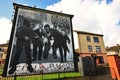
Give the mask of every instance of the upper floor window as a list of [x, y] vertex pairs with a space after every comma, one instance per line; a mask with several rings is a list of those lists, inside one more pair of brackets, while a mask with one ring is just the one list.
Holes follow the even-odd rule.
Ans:
[[87, 42], [90, 42], [91, 41], [90, 36], [86, 36], [87, 40]]
[[92, 52], [92, 45], [88, 45], [88, 51], [91, 52]]
[[96, 52], [101, 52], [101, 47], [99, 46], [95, 46]]
[[3, 56], [2, 52], [1, 54], [0, 52], [0, 58], [4, 57]]
[[99, 43], [99, 41], [98, 37], [93, 37], [95, 43]]
[[117, 53], [119, 53], [120, 51], [119, 50], [114, 51]]
[[0, 48], [0, 52], [3, 52], [5, 50], [2, 48]]

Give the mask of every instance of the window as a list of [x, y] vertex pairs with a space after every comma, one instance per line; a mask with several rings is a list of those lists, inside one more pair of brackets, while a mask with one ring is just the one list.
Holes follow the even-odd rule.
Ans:
[[103, 56], [97, 56], [96, 58], [96, 62], [99, 64], [103, 64], [104, 62]]
[[98, 37], [93, 37], [95, 43], [99, 43], [99, 41]]
[[101, 52], [101, 47], [99, 46], [95, 46], [96, 52]]
[[4, 50], [4, 48], [0, 48], [0, 52], [3, 52]]
[[119, 50], [116, 50], [116, 53], [119, 53]]
[[0, 52], [0, 58], [4, 57], [3, 56], [2, 52], [1, 54]]
[[86, 36], [87, 40], [87, 42], [90, 42], [91, 41], [90, 36]]
[[90, 45], [88, 45], [88, 51], [91, 52], [92, 52], [92, 46]]
[[0, 53], [2, 50], [2, 48], [0, 48]]

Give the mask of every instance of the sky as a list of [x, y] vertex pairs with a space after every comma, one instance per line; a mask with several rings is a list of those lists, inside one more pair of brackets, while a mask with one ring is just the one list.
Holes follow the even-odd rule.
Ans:
[[[103, 34], [104, 36], [104, 40], [105, 46], [113, 46], [117, 44], [120, 44], [120, 8], [120, 0], [3, 0], [0, 4], [0, 44], [5, 43], [6, 43], [7, 39], [8, 41], [10, 36], [12, 26], [11, 19], [13, 19], [14, 10], [13, 9], [13, 2], [18, 3], [16, 4], [21, 4], [25, 5], [32, 6], [36, 5], [37, 8], [40, 8], [54, 11], [59, 12], [65, 13], [68, 14], [74, 15], [73, 19], [72, 17], [72, 22], [73, 30], [85, 31], [94, 33]], [[79, 47], [78, 46], [76, 35], [77, 34], [74, 34], [75, 42], [75, 48]]]

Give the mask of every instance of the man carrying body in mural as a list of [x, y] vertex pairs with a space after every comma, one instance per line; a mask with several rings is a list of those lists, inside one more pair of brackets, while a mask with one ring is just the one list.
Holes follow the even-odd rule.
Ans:
[[64, 30], [62, 30], [61, 33], [62, 34], [61, 41], [62, 47], [64, 54], [61, 54], [62, 57], [63, 55], [65, 56], [60, 58], [64, 58], [64, 62], [65, 60], [66, 62], [67, 52], [69, 53], [69, 49], [68, 48], [67, 43], [70, 44], [70, 40], [68, 36], [66, 34]]
[[43, 41], [44, 47], [43, 54], [43, 58], [45, 61], [48, 57], [49, 52], [51, 45], [51, 41], [50, 43], [51, 38], [50, 27], [47, 23], [44, 27], [43, 34]]
[[32, 63], [31, 56], [31, 50], [30, 45], [31, 47], [31, 41], [33, 40], [31, 40], [33, 37], [33, 33], [31, 28], [30, 27], [30, 21], [26, 18], [25, 20], [24, 18], [23, 25], [24, 26], [21, 26], [17, 29], [16, 34], [17, 39], [16, 46], [16, 50], [14, 58], [12, 62], [10, 63], [12, 63], [11, 68], [9, 71], [9, 74], [13, 74], [16, 70], [19, 59], [23, 49], [23, 47], [27, 58], [25, 59], [27, 59], [26, 62], [28, 66], [27, 65], [27, 69], [29, 72], [33, 72], [33, 68], [31, 64]]
[[[69, 44], [70, 43], [70, 39], [68, 37], [65, 33], [65, 31], [61, 28], [63, 27], [59, 25], [58, 29], [59, 33], [59, 42], [58, 40], [59, 44], [56, 46], [58, 46], [61, 59], [61, 63], [62, 62], [66, 61], [67, 50], [69, 53], [69, 50], [67, 44], [67, 40]], [[63, 52], [64, 52], [64, 53], [63, 54]]]
[[58, 24], [60, 23], [54, 22], [53, 24], [54, 28], [51, 29], [51, 36], [52, 36], [54, 41], [52, 46], [53, 54], [52, 54], [54, 58], [57, 58], [57, 51], [58, 49], [61, 57], [61, 62], [63, 62], [63, 56], [62, 43], [61, 44], [62, 40], [61, 28]]
[[[53, 46], [52, 44], [53, 53], [53, 57], [56, 58], [57, 58], [57, 53], [56, 52], [58, 48], [59, 50], [59, 51], [61, 58], [61, 62], [66, 61], [66, 56], [68, 51], [69, 53], [68, 45], [67, 47], [67, 42], [70, 43], [70, 40], [68, 36], [66, 35], [64, 30], [62, 30], [62, 26], [59, 22], [59, 26], [58, 23], [55, 22], [53, 23], [54, 27], [51, 32], [51, 36], [53, 37], [54, 41]], [[64, 51], [64, 55], [63, 53]]]
[[60, 35], [59, 37], [60, 33], [57, 28], [58, 28], [58, 23], [57, 22], [53, 22], [53, 28], [51, 28], [51, 36], [52, 36], [54, 41], [52, 46], [53, 54], [52, 54], [54, 58], [57, 58], [57, 53], [56, 52], [59, 47], [60, 41]]
[[33, 61], [35, 61], [37, 57], [37, 46], [39, 49], [38, 56], [38, 60], [41, 60], [42, 55], [43, 51], [42, 52], [43, 47], [43, 43], [42, 34], [42, 26], [43, 28], [42, 22], [37, 22], [39, 23], [35, 24], [35, 27], [33, 29], [34, 35], [35, 33], [33, 44]]

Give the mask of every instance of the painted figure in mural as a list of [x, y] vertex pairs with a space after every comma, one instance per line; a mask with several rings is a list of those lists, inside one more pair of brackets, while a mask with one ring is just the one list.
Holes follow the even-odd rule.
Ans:
[[64, 54], [61, 54], [61, 58], [63, 61], [63, 58], [65, 62], [66, 61], [67, 53], [68, 52], [69, 54], [69, 50], [67, 44], [67, 43], [70, 44], [70, 40], [68, 36], [66, 34], [64, 30], [61, 31], [62, 36], [61, 37], [61, 41], [62, 47]]
[[[52, 36], [54, 41], [52, 46], [53, 52], [53, 54], [52, 54], [54, 58], [57, 58], [57, 53], [56, 53], [59, 48], [59, 52], [61, 57], [61, 62], [66, 61], [66, 56], [68, 51], [69, 53], [68, 45], [67, 47], [67, 42], [70, 43], [70, 39], [69, 38], [66, 34], [64, 30], [63, 30], [61, 25], [59, 24], [61, 23], [58, 23], [54, 22], [53, 24], [54, 28], [51, 29], [51, 36]], [[64, 52], [64, 53], [63, 54], [63, 52]]]
[[43, 34], [43, 41], [44, 47], [43, 54], [43, 58], [45, 61], [48, 57], [49, 51], [51, 47], [51, 41], [50, 43], [51, 38], [50, 27], [47, 23], [44, 27]]
[[54, 41], [52, 46], [53, 54], [52, 54], [54, 58], [57, 58], [57, 52], [56, 54], [57, 49], [60, 47], [59, 43], [60, 45], [60, 32], [58, 30], [58, 23], [56, 22], [53, 23], [53, 28], [51, 28], [51, 36], [52, 36]]
[[32, 62], [31, 57], [31, 47], [30, 49], [32, 39], [33, 37], [33, 32], [31, 28], [30, 27], [30, 23], [29, 19], [25, 18], [27, 19], [24, 19], [23, 23], [23, 27], [22, 25], [17, 29], [16, 34], [17, 41], [16, 44], [16, 50], [14, 58], [12, 62], [10, 63], [12, 63], [11, 68], [9, 71], [9, 74], [13, 74], [16, 70], [16, 65], [17, 65], [21, 54], [23, 49], [24, 49], [24, 51], [26, 55], [26, 62], [28, 66], [27, 65], [27, 69], [29, 72], [33, 72], [34, 71], [32, 66], [31, 63]]
[[[65, 33], [65, 32], [62, 28], [61, 26], [58, 27], [59, 35], [59, 40], [57, 45], [60, 45], [58, 46], [61, 59], [61, 63], [62, 62], [66, 61], [67, 50], [69, 53], [69, 50], [67, 44], [67, 40], [70, 44], [70, 39], [68, 37]], [[64, 53], [63, 54], [63, 52], [64, 52]]]
[[[57, 51], [58, 49], [61, 56], [62, 52], [62, 47], [61, 40], [62, 36], [61, 33], [61, 29], [58, 25], [58, 23], [54, 22], [53, 24], [54, 28], [51, 29], [51, 36], [52, 36], [54, 41], [52, 46], [53, 54], [52, 54], [54, 58], [57, 58]], [[62, 58], [61, 57], [61, 62], [63, 62]], [[63, 56], [62, 55], [62, 57], [63, 57]]]
[[34, 35], [35, 33], [33, 44], [33, 60], [34, 62], [37, 58], [37, 46], [39, 48], [38, 55], [38, 60], [39, 60], [43, 59], [41, 58], [42, 56], [43, 50], [42, 52], [43, 47], [43, 43], [42, 34], [42, 26], [43, 28], [42, 22], [40, 22], [34, 25], [36, 26], [33, 28]]

